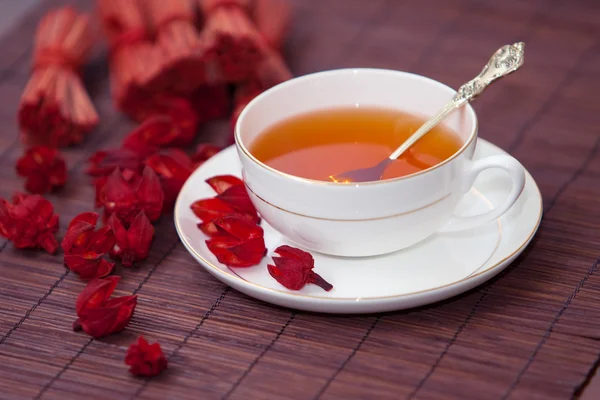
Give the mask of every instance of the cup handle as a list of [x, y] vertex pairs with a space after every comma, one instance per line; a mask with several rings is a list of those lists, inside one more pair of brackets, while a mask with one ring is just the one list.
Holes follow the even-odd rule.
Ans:
[[502, 205], [482, 214], [464, 217], [453, 215], [448, 222], [439, 232], [451, 232], [469, 229], [488, 223], [500, 217], [508, 211], [515, 203], [524, 189], [526, 178], [523, 166], [513, 157], [506, 155], [494, 155], [477, 161], [473, 161], [467, 169], [466, 188], [471, 188], [478, 175], [485, 170], [492, 168], [499, 168], [505, 170], [510, 176], [512, 180], [512, 188], [507, 198]]

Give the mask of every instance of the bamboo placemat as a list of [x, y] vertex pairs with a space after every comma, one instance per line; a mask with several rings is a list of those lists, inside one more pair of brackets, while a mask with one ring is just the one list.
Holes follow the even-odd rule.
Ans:
[[[466, 0], [296, 0], [294, 22], [285, 53], [296, 75], [339, 67], [380, 67], [413, 71], [456, 87], [477, 73], [494, 48], [519, 40], [527, 42], [527, 58], [524, 68], [487, 92], [474, 106], [480, 118], [480, 135], [515, 155], [535, 177], [544, 197], [544, 219], [534, 242], [512, 266], [484, 286], [442, 303], [408, 311], [369, 316], [324, 316], [274, 307], [227, 288], [197, 265], [179, 242], [170, 217], [162, 218], [150, 257], [136, 268], [123, 270], [117, 294], [139, 293], [138, 307], [126, 331], [97, 341], [71, 330], [75, 298], [85, 284], [64, 268], [61, 255], [15, 250], [10, 243], [0, 242], [0, 398], [32, 398], [57, 399], [221, 399], [564, 399], [581, 394], [596, 368], [600, 351], [600, 279], [597, 269], [600, 252], [600, 43], [600, 3], [595, 0], [470, 1]], [[5, 197], [22, 188], [22, 180], [15, 177], [14, 164], [21, 152], [15, 119], [18, 100], [28, 76], [33, 30], [43, 12], [61, 1], [46, 0], [3, 38], [0, 50], [0, 195]], [[71, 218], [93, 205], [93, 191], [84, 172], [86, 158], [95, 150], [116, 145], [133, 124], [115, 111], [110, 101], [105, 56], [101, 48], [86, 72], [86, 82], [101, 115], [102, 124], [83, 145], [66, 151], [70, 177], [65, 189], [50, 197], [61, 218], [60, 238]], [[131, 378], [122, 360], [127, 346], [140, 334], [160, 342], [169, 359], [169, 370], [154, 380]], [[228, 127], [227, 121], [207, 127], [206, 138], [219, 137]], [[92, 9], [91, 1], [76, 0], [77, 7]]]

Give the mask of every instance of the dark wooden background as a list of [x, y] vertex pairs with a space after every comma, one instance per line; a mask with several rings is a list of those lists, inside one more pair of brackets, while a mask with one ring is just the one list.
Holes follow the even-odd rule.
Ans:
[[[600, 253], [600, 43], [600, 0], [295, 0], [295, 17], [285, 53], [296, 75], [340, 67], [381, 67], [418, 72], [456, 87], [476, 74], [494, 49], [517, 40], [528, 43], [524, 69], [492, 88], [475, 105], [481, 124], [480, 135], [512, 153], [531, 171], [544, 196], [545, 216], [535, 241], [511, 267], [484, 286], [449, 301], [409, 311], [369, 316], [323, 316], [274, 307], [231, 290], [204, 272], [179, 243], [170, 217], [162, 218], [149, 260], [132, 269], [124, 270], [117, 294], [138, 293], [140, 302], [126, 331], [98, 341], [71, 331], [75, 298], [85, 284], [63, 267], [62, 256], [15, 250], [10, 243], [0, 242], [0, 398], [173, 399], [533, 399], [600, 398], [600, 394], [585, 390], [598, 364], [600, 349], [600, 277], [597, 271]], [[18, 99], [28, 77], [33, 30], [43, 11], [64, 1], [46, 0], [3, 38], [0, 47], [0, 195], [5, 197], [22, 188], [23, 181], [15, 177], [14, 165], [21, 152], [15, 117]], [[132, 125], [115, 111], [110, 101], [105, 57], [101, 48], [85, 74], [87, 83], [103, 122], [82, 146], [67, 150], [70, 178], [65, 189], [49, 197], [61, 216], [60, 238], [73, 215], [92, 209], [93, 191], [84, 172], [86, 158], [95, 150], [116, 145]], [[126, 347], [140, 334], [161, 343], [169, 359], [169, 370], [154, 380], [131, 378], [123, 362]], [[227, 122], [205, 128], [207, 140], [222, 140]], [[76, 0], [77, 6], [90, 9], [90, 1]]]

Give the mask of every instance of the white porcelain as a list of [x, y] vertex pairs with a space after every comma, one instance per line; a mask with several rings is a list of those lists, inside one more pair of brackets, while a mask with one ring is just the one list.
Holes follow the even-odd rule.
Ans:
[[[330, 183], [305, 179], [282, 173], [265, 165], [252, 156], [248, 149], [256, 138], [267, 128], [277, 122], [300, 113], [337, 107], [379, 106], [422, 115], [426, 118], [441, 109], [456, 93], [453, 89], [431, 79], [404, 72], [373, 69], [343, 69], [312, 74], [293, 79], [266, 91], [251, 102], [240, 115], [236, 127], [236, 143], [243, 168], [243, 177], [249, 190], [251, 199], [261, 215], [271, 226], [297, 244], [310, 250], [332, 255], [347, 256], [368, 256], [384, 254], [408, 247], [428, 237], [438, 230], [461, 230], [480, 225], [496, 219], [512, 206], [523, 189], [525, 178], [522, 166], [511, 156], [504, 154], [475, 162], [471, 160], [477, 138], [477, 118], [472, 107], [467, 105], [443, 121], [460, 135], [463, 145], [458, 153], [445, 162], [428, 170], [403, 178], [357, 184]], [[513, 186], [505, 201], [484, 214], [466, 219], [453, 216], [454, 209], [480, 172], [490, 168], [502, 168], [512, 177]]]
[[[198, 220], [189, 207], [195, 200], [214, 196], [212, 189], [203, 181], [212, 176], [226, 174], [241, 176], [241, 166], [234, 147], [230, 147], [212, 158], [195, 171], [183, 187], [175, 207], [175, 221], [178, 233], [185, 247], [208, 272], [226, 284], [250, 296], [273, 304], [303, 310], [328, 313], [371, 313], [404, 309], [436, 302], [469, 290], [496, 275], [511, 263], [524, 249], [535, 233], [540, 222], [542, 210], [541, 195], [532, 177], [527, 172], [525, 187], [517, 202], [498, 220], [479, 227], [457, 232], [438, 233], [409, 248], [388, 255], [360, 258], [345, 258], [314, 253], [315, 271], [335, 286], [329, 293], [314, 285], [308, 285], [299, 291], [287, 290], [271, 277], [266, 269], [274, 249], [283, 244], [295, 245], [264, 221], [265, 240], [269, 252], [259, 265], [248, 268], [229, 268], [220, 264], [205, 245], [206, 238], [196, 226]], [[499, 206], [511, 191], [511, 181], [509, 176], [495, 169], [480, 174], [473, 187], [457, 206], [457, 214], [463, 216], [478, 214]], [[478, 160], [497, 155], [506, 155], [503, 151], [480, 138], [474, 158]]]

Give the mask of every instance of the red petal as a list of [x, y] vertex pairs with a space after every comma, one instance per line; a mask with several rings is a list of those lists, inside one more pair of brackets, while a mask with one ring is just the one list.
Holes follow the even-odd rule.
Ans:
[[77, 215], [69, 224], [66, 234], [62, 241], [61, 245], [64, 252], [68, 252], [75, 246], [84, 248], [87, 244], [90, 236], [89, 231], [94, 231], [99, 215], [93, 212], [87, 212]]
[[127, 234], [129, 247], [128, 249], [133, 256], [133, 261], [138, 261], [147, 258], [154, 235], [154, 228], [149, 220], [143, 211], [141, 211], [131, 225]]
[[241, 185], [231, 186], [231, 187], [215, 197], [224, 201], [236, 210], [249, 215], [253, 217], [258, 222], [258, 215], [256, 209], [251, 201], [247, 192], [245, 186]]
[[164, 196], [160, 181], [158, 177], [151, 168], [146, 166], [143, 172], [142, 178], [137, 188], [137, 193], [149, 220], [154, 221], [160, 217], [163, 205]]
[[195, 215], [204, 222], [208, 222], [212, 221], [217, 218], [223, 217], [236, 211], [233, 208], [222, 200], [215, 198], [210, 198], [197, 201], [190, 206]]
[[216, 226], [221, 230], [235, 238], [239, 239], [240, 241], [244, 241], [256, 238], [261, 238], [265, 235], [263, 229], [258, 225], [246, 217], [236, 214], [231, 214], [213, 221]]
[[258, 264], [264, 256], [266, 252], [264, 240], [262, 237], [249, 240], [242, 243], [238, 240], [233, 238], [217, 237], [206, 241], [208, 248], [217, 258], [220, 263], [230, 267], [250, 267]]
[[240, 179], [234, 176], [230, 175], [221, 175], [219, 176], [215, 176], [208, 179], [206, 181], [218, 195], [223, 193], [233, 186], [237, 186], [239, 185], [244, 186], [244, 182]]
[[38, 234], [36, 244], [50, 254], [55, 254], [56, 250], [58, 249], [59, 245], [57, 240], [53, 234], [49, 232]]
[[286, 245], [283, 245], [278, 247], [274, 252], [282, 258], [295, 259], [305, 268], [312, 269], [314, 266], [314, 259], [311, 254], [303, 250]]
[[97, 279], [89, 282], [88, 284], [80, 294], [77, 299], [76, 304], [76, 309], [77, 315], [81, 317], [81, 314], [91, 309], [101, 307], [113, 293], [120, 279], [120, 276], [112, 276], [102, 279]]
[[128, 240], [127, 231], [117, 216], [114, 214], [109, 217], [107, 224], [111, 229], [115, 237], [115, 243], [113, 247], [110, 252], [111, 256], [119, 258], [123, 252], [128, 250]]
[[200, 223], [197, 225], [200, 230], [206, 235], [210, 237], [220, 236], [223, 234], [222, 233], [212, 221], [210, 222], [206, 222]]

